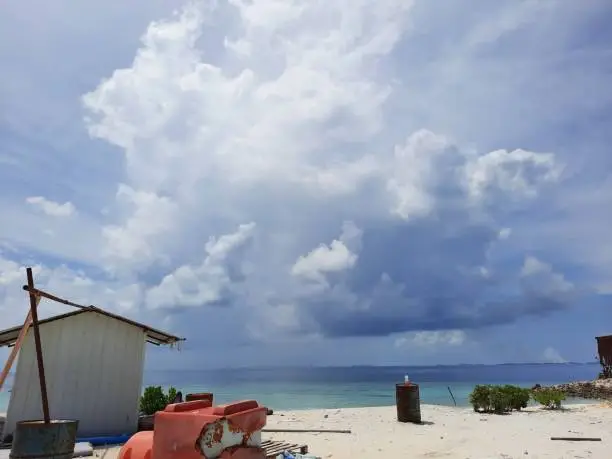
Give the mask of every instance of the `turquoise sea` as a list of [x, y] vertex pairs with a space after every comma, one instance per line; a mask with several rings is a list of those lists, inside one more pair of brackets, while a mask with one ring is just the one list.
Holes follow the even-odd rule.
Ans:
[[[365, 366], [347, 367], [279, 368], [200, 370], [177, 370], [171, 371], [145, 370], [144, 385], [174, 386], [185, 394], [192, 392], [213, 392], [216, 404], [241, 399], [255, 399], [269, 407], [277, 410], [376, 406], [391, 405], [395, 403], [394, 385], [403, 381], [404, 374], [408, 374], [411, 380], [419, 384], [422, 403], [445, 405], [454, 405], [447, 387], [452, 390], [458, 405], [467, 406], [467, 397], [475, 384], [513, 384], [530, 387], [537, 383], [544, 385], [579, 380], [593, 380], [599, 372], [599, 364], [523, 364], [398, 367]], [[11, 379], [0, 395], [0, 412], [7, 409]]]

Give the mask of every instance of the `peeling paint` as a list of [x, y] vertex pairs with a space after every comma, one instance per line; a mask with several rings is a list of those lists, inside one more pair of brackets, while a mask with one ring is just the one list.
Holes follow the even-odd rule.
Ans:
[[218, 458], [224, 450], [237, 446], [256, 447], [261, 444], [261, 431], [251, 432], [241, 430], [236, 424], [231, 422], [226, 418], [222, 418], [205, 425], [198, 441], [199, 449], [203, 456], [208, 459]]

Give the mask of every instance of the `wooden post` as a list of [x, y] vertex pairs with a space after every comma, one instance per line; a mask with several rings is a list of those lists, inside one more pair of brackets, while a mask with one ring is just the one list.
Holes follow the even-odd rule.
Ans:
[[[21, 329], [16, 342], [13, 347], [1, 374], [0, 375], [0, 392], [2, 389], [5, 381], [8, 375], [27, 333], [31, 325], [32, 321], [32, 315], [31, 310], [29, 310], [27, 316]], [[36, 298], [37, 306], [40, 302], [40, 298], [38, 295]]]
[[35, 344], [39, 377], [42, 405], [44, 420], [46, 424], [50, 424], [50, 419], [45, 376], [41, 340], [37, 312], [37, 301], [36, 296], [34, 293], [34, 284], [32, 272], [32, 268], [26, 268], [28, 285], [30, 302], [30, 307], [32, 318], [32, 325], [34, 332]]

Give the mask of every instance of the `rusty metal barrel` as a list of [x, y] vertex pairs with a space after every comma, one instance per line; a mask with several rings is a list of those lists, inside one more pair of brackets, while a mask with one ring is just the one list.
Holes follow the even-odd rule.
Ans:
[[213, 394], [211, 393], [188, 393], [185, 400], [187, 402], [198, 400], [207, 400], [211, 402], [212, 405], [213, 401]]
[[396, 396], [397, 418], [399, 422], [421, 423], [420, 399], [419, 386], [416, 384], [411, 383], [409, 384], [396, 384]]
[[47, 424], [43, 420], [18, 421], [14, 432], [12, 445], [9, 457], [13, 459], [71, 459], [73, 455], [76, 439], [78, 427], [78, 420], [53, 420]]

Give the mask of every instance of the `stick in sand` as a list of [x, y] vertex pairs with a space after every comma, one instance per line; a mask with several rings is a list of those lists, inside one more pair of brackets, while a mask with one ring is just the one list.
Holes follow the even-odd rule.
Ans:
[[277, 433], [341, 433], [348, 434], [352, 433], [351, 430], [343, 429], [262, 429], [262, 432]]
[[454, 396], [450, 388], [450, 386], [447, 386], [448, 391], [450, 394], [454, 403], [454, 406], [457, 406], [457, 404]]
[[598, 437], [551, 437], [551, 440], [570, 441], [601, 441], [602, 439]]

